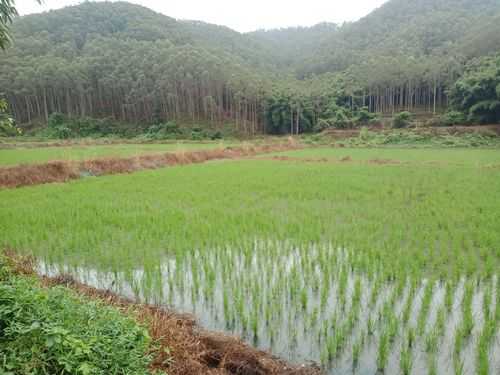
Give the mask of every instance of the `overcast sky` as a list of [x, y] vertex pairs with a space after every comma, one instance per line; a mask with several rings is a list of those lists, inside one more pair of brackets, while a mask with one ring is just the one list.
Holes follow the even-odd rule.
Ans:
[[[181, 19], [201, 20], [207, 22], [227, 26], [241, 32], [251, 31], [262, 28], [266, 29], [293, 26], [309, 26], [325, 21], [339, 23], [356, 20], [364, 16], [374, 9], [383, 4], [387, 0], [249, 0], [148, 0], [130, 0], [130, 2], [142, 5], [174, 18]], [[38, 5], [35, 0], [16, 0], [17, 8], [21, 15], [33, 13], [38, 13], [43, 11], [81, 3], [81, 0], [44, 0], [43, 5]]]

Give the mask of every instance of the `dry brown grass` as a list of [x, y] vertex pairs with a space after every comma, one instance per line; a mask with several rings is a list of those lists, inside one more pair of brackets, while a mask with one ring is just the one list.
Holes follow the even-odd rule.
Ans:
[[222, 159], [233, 159], [256, 155], [257, 154], [283, 151], [299, 148], [297, 144], [289, 141], [288, 143], [256, 146], [249, 144], [234, 148], [229, 147], [220, 149], [185, 152], [140, 155], [136, 157], [122, 158], [103, 158], [81, 161], [55, 161], [42, 164], [24, 165], [0, 168], [0, 188], [11, 188], [48, 183], [63, 182], [79, 178], [83, 175], [92, 175], [96, 176], [125, 173], [131, 173], [139, 170], [160, 168], [167, 166], [201, 163], [211, 160]]

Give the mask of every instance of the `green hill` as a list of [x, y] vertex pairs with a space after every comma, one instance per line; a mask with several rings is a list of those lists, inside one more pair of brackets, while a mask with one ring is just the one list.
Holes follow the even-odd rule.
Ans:
[[[498, 52], [500, 46], [499, 29], [500, 5], [497, 0], [392, 0], [359, 21], [342, 25], [324, 23], [314, 26], [239, 33], [228, 28], [195, 21], [179, 21], [137, 5], [121, 2], [88, 2], [54, 11], [17, 18], [13, 26], [14, 45], [0, 56], [0, 86], [18, 123], [47, 122], [51, 113], [59, 112], [71, 117], [109, 118], [114, 121], [141, 124], [150, 124], [174, 120], [218, 124], [230, 122], [240, 131], [247, 133], [262, 131], [283, 132], [287, 129], [312, 130], [322, 118], [351, 118], [358, 109], [367, 106], [370, 112], [393, 112], [402, 110], [435, 112], [448, 106], [447, 92], [461, 75], [469, 59]], [[338, 107], [345, 108], [349, 113], [339, 116]]]

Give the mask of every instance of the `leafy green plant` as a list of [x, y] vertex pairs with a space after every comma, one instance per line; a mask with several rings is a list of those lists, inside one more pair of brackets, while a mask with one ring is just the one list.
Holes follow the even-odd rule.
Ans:
[[22, 134], [21, 130], [15, 126], [15, 123], [13, 119], [7, 112], [8, 108], [8, 104], [4, 99], [0, 99], [0, 136], [14, 136]]
[[125, 316], [114, 309], [97, 302], [78, 297], [63, 287], [45, 288], [38, 286], [36, 281], [28, 277], [14, 276], [3, 270], [0, 288], [0, 372], [16, 374], [133, 374], [142, 375], [148, 374], [148, 365], [151, 359], [147, 353], [151, 343], [148, 333], [131, 318]]
[[465, 124], [467, 120], [466, 116], [462, 112], [458, 111], [448, 111], [440, 117], [441, 121], [444, 126], [461, 125]]
[[410, 124], [413, 117], [413, 115], [409, 112], [404, 111], [399, 113], [394, 116], [392, 123], [392, 127], [396, 129], [407, 128]]

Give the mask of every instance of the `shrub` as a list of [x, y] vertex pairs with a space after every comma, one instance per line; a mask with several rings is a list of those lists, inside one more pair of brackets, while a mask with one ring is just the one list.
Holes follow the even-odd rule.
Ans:
[[5, 119], [0, 119], [0, 136], [3, 136], [10, 137], [22, 134], [21, 130], [15, 126], [13, 119], [9, 118], [3, 118]]
[[313, 130], [315, 133], [319, 133], [327, 129], [331, 126], [329, 122], [327, 120], [323, 119], [319, 119], [315, 125], [314, 124]]
[[0, 98], [0, 136], [15, 136], [21, 134], [21, 130], [15, 126], [15, 123], [11, 116], [7, 112], [8, 106], [6, 101]]
[[395, 115], [392, 122], [392, 127], [397, 129], [404, 128], [408, 127], [410, 125], [412, 118], [413, 117], [411, 113], [404, 111], [406, 112], [401, 112]]
[[191, 131], [191, 134], [190, 139], [193, 140], [202, 140], [207, 137], [206, 136], [203, 131], [202, 128], [198, 127], [193, 127]]
[[334, 109], [330, 109], [327, 113], [328, 117], [319, 119], [313, 129], [316, 132], [320, 132], [330, 127], [338, 129], [350, 129], [377, 123], [379, 120], [377, 114], [369, 112], [367, 106], [351, 112], [351, 109], [344, 107], [335, 107]]
[[0, 374], [130, 374], [143, 375], [148, 374], [148, 366], [151, 359], [147, 352], [151, 341], [146, 330], [137, 324], [134, 320], [123, 315], [113, 308], [91, 300], [79, 297], [66, 288], [58, 287], [48, 289], [38, 286], [35, 280], [28, 277], [15, 276], [8, 273], [0, 258]]
[[173, 121], [170, 121], [166, 123], [155, 124], [148, 128], [147, 133], [147, 137], [155, 139], [177, 139], [182, 138], [183, 133], [179, 126]]
[[462, 112], [456, 111], [449, 111], [441, 116], [441, 120], [443, 124], [443, 125], [448, 126], [458, 125], [466, 123], [466, 117]]
[[212, 141], [213, 140], [218, 140], [223, 139], [223, 133], [221, 131], [217, 130], [213, 132], [210, 137]]
[[354, 122], [357, 126], [364, 125], [372, 124], [378, 122], [378, 117], [376, 113], [371, 113], [367, 107], [362, 107], [354, 113]]

